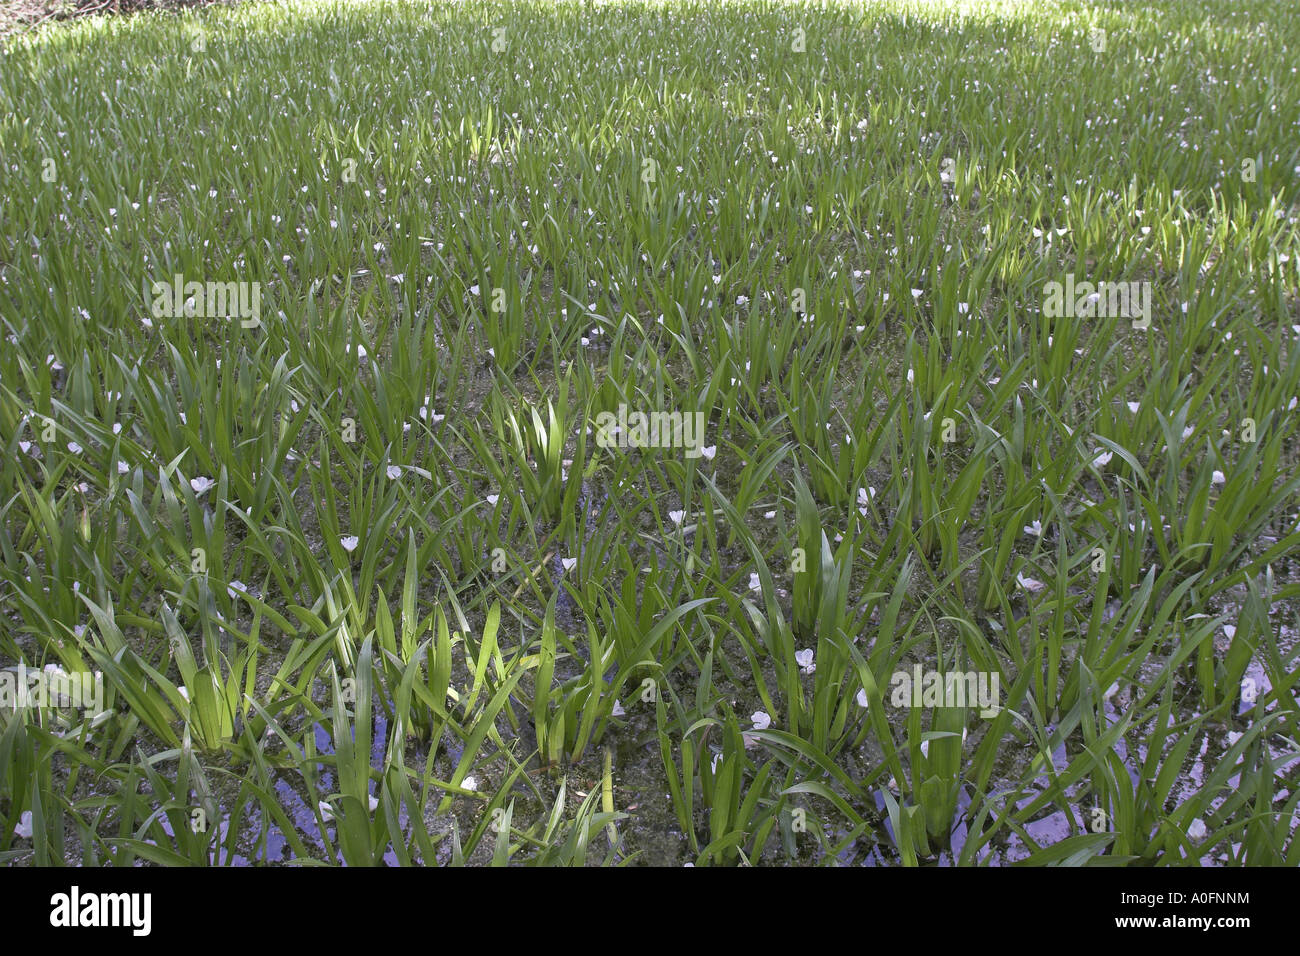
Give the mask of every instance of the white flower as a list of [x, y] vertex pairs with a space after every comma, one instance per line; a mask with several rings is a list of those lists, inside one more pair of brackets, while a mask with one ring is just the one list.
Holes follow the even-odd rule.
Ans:
[[495, 507], [499, 499], [499, 494], [492, 494], [486, 496], [486, 502], [491, 506]]
[[1026, 577], [1021, 574], [1017, 574], [1017, 581], [1018, 585], [1032, 593], [1040, 591], [1044, 589], [1046, 585], [1042, 582], [1035, 579]]
[[626, 716], [626, 712], [618, 698], [614, 702], [611, 712], [611, 716], [618, 717]]
[[190, 700], [187, 687], [183, 685], [177, 687], [178, 693], [182, 698], [188, 702]]
[[372, 813], [378, 809], [379, 801], [377, 797], [370, 795], [368, 801], [369, 809]]
[[796, 663], [804, 674], [812, 674], [816, 668], [814, 661], [814, 650], [810, 648], [796, 651], [795, 656]]
[[[66, 671], [57, 663], [51, 663], [45, 665], [43, 669], [44, 673], [50, 675], [55, 679], [65, 679], [69, 677]], [[78, 625], [81, 627], [85, 630], [83, 625]]]
[[211, 478], [200, 476], [189, 480], [190, 486], [196, 495], [201, 495], [205, 493], [214, 486], [215, 482]]
[[1213, 485], [1220, 485], [1225, 483], [1226, 477], [1222, 471], [1214, 470], [1212, 474], [1211, 483]]
[[67, 443], [67, 447], [70, 452], [74, 454], [80, 454], [84, 448], [78, 443], [74, 441]]
[[562, 558], [561, 561], [563, 572], [567, 572], [573, 570], [576, 566], [577, 562], [577, 558]]
[[119, 460], [117, 463], [117, 470], [119, 475], [123, 475], [128, 473], [130, 469], [129, 463]]
[[15, 836], [20, 839], [31, 839], [33, 835], [33, 815], [31, 811], [23, 811], [20, 817], [19, 823], [15, 826], [13, 832]]
[[914, 371], [911, 367], [907, 371], [907, 381], [910, 383], [914, 383]]
[[708, 460], [712, 460], [715, 456], [716, 452], [716, 445], [711, 446], [702, 446], [699, 450], [702, 457]]
[[1113, 456], [1112, 452], [1108, 451], [1097, 453], [1091, 464], [1095, 468], [1100, 469], [1106, 466], [1111, 460]]
[[1022, 527], [1025, 535], [1040, 537], [1043, 535], [1043, 527], [1040, 520], [1034, 519], [1030, 525]]
[[868, 697], [865, 688], [858, 690], [856, 697], [856, 702], [859, 707], [864, 708], [868, 708], [869, 704]]
[[930, 741], [926, 740], [921, 742], [920, 747], [920, 751], [923, 756], [928, 758], [928, 754]]
[[771, 717], [765, 712], [761, 711], [757, 711], [750, 715], [753, 730], [766, 730], [771, 724]]
[[318, 802], [318, 807], [322, 820], [326, 823], [333, 822], [334, 818], [330, 804], [324, 801]]
[[480, 293], [480, 286], [476, 284], [470, 287], [469, 291], [471, 295], [478, 296]]
[[751, 573], [749, 580], [749, 588], [751, 591], [758, 592], [761, 590], [761, 585], [759, 575], [756, 573]]
[[869, 505], [871, 501], [875, 496], [877, 492], [873, 486], [866, 488], [859, 488], [857, 500], [859, 507], [859, 513], [864, 517], [868, 515]]
[[668, 516], [674, 525], [680, 525], [685, 517], [685, 512], [681, 510], [673, 510], [668, 512]]
[[1237, 629], [1235, 625], [1225, 625], [1223, 627], [1223, 631], [1225, 635], [1230, 641], [1234, 639]]
[[237, 599], [241, 593], [247, 592], [247, 587], [241, 582], [237, 580], [233, 580], [228, 583], [227, 588], [228, 596], [232, 599]]
[[340, 544], [346, 551], [350, 553], [355, 550], [359, 542], [359, 538], [354, 535], [349, 535], [340, 537]]
[[472, 775], [465, 778], [462, 784], [463, 789], [473, 791], [477, 791], [477, 783], [476, 778]]
[[869, 504], [870, 500], [874, 498], [877, 492], [874, 487], [858, 488], [857, 498], [859, 505], [865, 505]]
[[1127, 402], [1127, 407], [1130, 413], [1137, 414], [1141, 407], [1139, 402]]
[[1207, 833], [1207, 828], [1205, 822], [1200, 818], [1194, 818], [1188, 826], [1187, 832], [1188, 837], [1193, 840], [1199, 840], [1204, 839]]
[[386, 477], [391, 480], [396, 480], [400, 478], [402, 473], [402, 468], [397, 465], [389, 465], [386, 469]]

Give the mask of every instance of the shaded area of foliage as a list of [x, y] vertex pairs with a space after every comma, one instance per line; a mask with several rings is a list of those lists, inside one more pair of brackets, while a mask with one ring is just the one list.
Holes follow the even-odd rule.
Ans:
[[0, 35], [31, 30], [45, 23], [99, 14], [116, 13], [129, 13], [153, 9], [178, 9], [213, 5], [232, 2], [232, 0], [8, 0], [0, 11]]

